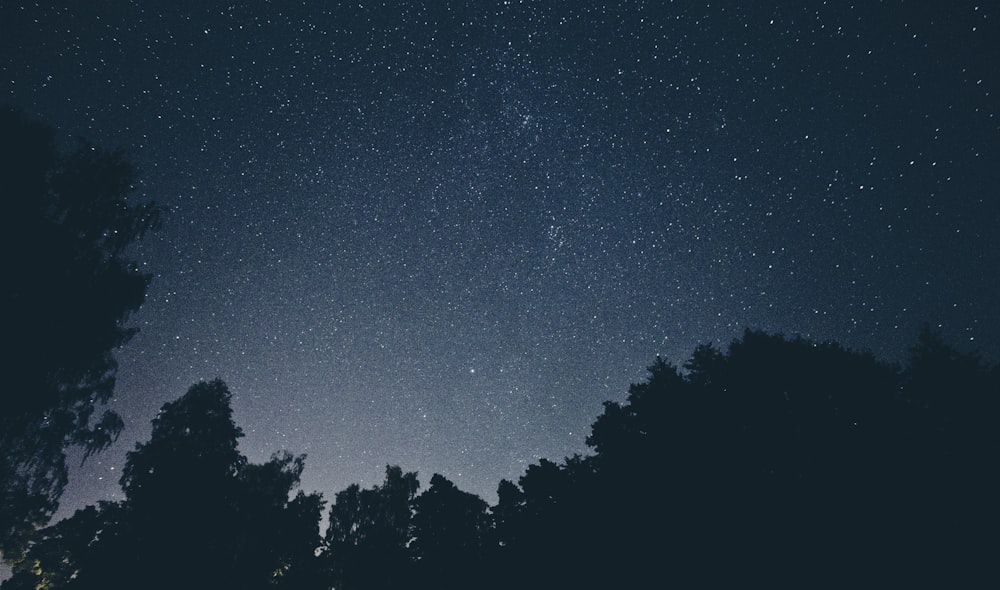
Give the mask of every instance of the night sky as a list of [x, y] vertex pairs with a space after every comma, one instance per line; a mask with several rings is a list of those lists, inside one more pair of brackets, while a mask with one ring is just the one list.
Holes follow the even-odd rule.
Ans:
[[280, 449], [309, 454], [303, 488], [332, 494], [352, 483], [378, 484], [388, 463], [418, 472], [425, 487], [434, 471], [492, 502], [500, 478], [516, 479], [531, 462], [586, 451], [585, 438], [605, 399], [620, 400], [658, 354], [681, 364], [699, 342], [724, 345], [750, 327], [838, 342], [898, 362], [925, 321], [958, 347], [1000, 360], [1000, 199], [1000, 7], [990, 2], [944, 1], [564, 2], [245, 2], [98, 2], [0, 2], [0, 100], [59, 128], [61, 136], [128, 148], [142, 175], [135, 195], [170, 207], [164, 227], [133, 252], [154, 278], [145, 305], [131, 319], [141, 332], [122, 350], [115, 407], [128, 425], [117, 445], [73, 472], [60, 516], [97, 499], [116, 499], [124, 454], [148, 435], [155, 412], [200, 379], [222, 377], [233, 390], [235, 417], [246, 433], [240, 448], [254, 462]]

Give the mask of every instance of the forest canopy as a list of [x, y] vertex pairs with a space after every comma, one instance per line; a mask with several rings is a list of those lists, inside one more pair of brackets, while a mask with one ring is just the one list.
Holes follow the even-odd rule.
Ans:
[[228, 387], [221, 381], [195, 383], [179, 400], [166, 404], [153, 422], [152, 437], [129, 454], [121, 483], [126, 499], [92, 506], [34, 535], [24, 551], [8, 559], [16, 573], [2, 588], [232, 587], [369, 588], [637, 587], [653, 581], [664, 587], [714, 586], [758, 582], [780, 587], [952, 583], [983, 579], [996, 549], [995, 530], [1000, 525], [997, 420], [1000, 372], [977, 356], [956, 351], [934, 333], [924, 329], [904, 368], [831, 344], [749, 330], [725, 349], [700, 345], [681, 367], [656, 358], [645, 381], [632, 385], [624, 402], [607, 401], [587, 440], [591, 454], [532, 464], [516, 482], [502, 480], [494, 507], [435, 473], [422, 493], [417, 473], [388, 465], [383, 483], [364, 489], [356, 484], [334, 494], [322, 535], [323, 496], [297, 490], [306, 457], [281, 452], [264, 464], [251, 464], [238, 450], [239, 428], [233, 421]]

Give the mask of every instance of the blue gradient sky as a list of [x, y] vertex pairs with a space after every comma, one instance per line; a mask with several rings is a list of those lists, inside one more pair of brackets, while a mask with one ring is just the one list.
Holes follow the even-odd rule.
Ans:
[[128, 427], [115, 447], [73, 472], [62, 513], [119, 494], [117, 482], [126, 451], [147, 437], [157, 409], [199, 379], [222, 377], [234, 392], [235, 417], [246, 433], [241, 449], [255, 462], [280, 449], [309, 454], [303, 487], [331, 495], [351, 483], [376, 484], [390, 462], [419, 473], [424, 485], [435, 471], [493, 502], [500, 477], [515, 479], [530, 462], [586, 451], [584, 440], [605, 399], [621, 399], [658, 353], [680, 364], [699, 342], [727, 343], [748, 327], [837, 341], [901, 361], [923, 322], [939, 328], [951, 343], [998, 358], [1000, 185], [999, 12], [989, 3], [839, 2], [324, 2], [126, 2], [121, 0], [54, 8], [14, 2], [0, 3], [0, 99], [58, 127], [65, 139], [79, 134], [101, 145], [129, 148], [143, 175], [136, 195], [171, 207], [164, 229], [134, 251], [154, 278], [147, 302], [132, 321], [142, 332], [122, 350], [116, 401]]

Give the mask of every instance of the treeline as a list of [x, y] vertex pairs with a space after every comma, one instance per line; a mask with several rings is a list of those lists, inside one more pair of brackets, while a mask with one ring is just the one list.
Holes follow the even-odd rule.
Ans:
[[92, 506], [36, 534], [13, 562], [15, 573], [2, 590], [46, 588], [478, 588], [716, 587], [750, 583], [782, 587], [976, 585], [996, 580], [1000, 453], [1000, 372], [973, 355], [959, 353], [925, 329], [903, 369], [837, 346], [749, 331], [723, 351], [711, 346], [699, 346], [681, 369], [657, 358], [646, 381], [632, 386], [624, 403], [606, 402], [587, 439], [592, 454], [532, 464], [516, 483], [501, 480], [495, 507], [436, 474], [421, 493], [417, 475], [390, 465], [381, 484], [364, 490], [355, 484], [333, 495], [326, 532], [321, 535], [322, 495], [296, 491], [305, 457], [282, 453], [261, 465], [250, 463], [236, 448], [241, 432], [232, 419], [229, 390], [221, 381], [198, 383], [154, 418], [151, 439], [130, 451], [121, 481], [126, 500]]

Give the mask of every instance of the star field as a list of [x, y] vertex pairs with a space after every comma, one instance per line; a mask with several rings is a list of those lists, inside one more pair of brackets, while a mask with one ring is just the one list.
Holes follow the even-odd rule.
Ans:
[[142, 331], [121, 351], [116, 407], [128, 425], [118, 444], [73, 473], [62, 513], [102, 498], [116, 498], [124, 454], [147, 436], [155, 411], [199, 379], [222, 377], [234, 392], [235, 418], [246, 433], [241, 449], [256, 462], [283, 448], [309, 455], [303, 487], [331, 495], [351, 483], [376, 484], [388, 463], [419, 472], [424, 484], [435, 471], [492, 502], [500, 477], [515, 478], [533, 461], [586, 451], [584, 440], [605, 399], [621, 399], [657, 354], [681, 363], [699, 342], [727, 343], [748, 327], [832, 340], [899, 361], [925, 321], [960, 348], [998, 355], [1000, 123], [996, 66], [1000, 53], [997, 10], [987, 3], [841, 2], [364, 2], [118, 2], [58, 7], [19, 2], [0, 5], [0, 100], [95, 144], [130, 148], [143, 178], [135, 194], [171, 208], [163, 229], [136, 248], [135, 257], [155, 276], [145, 304], [132, 320]]

